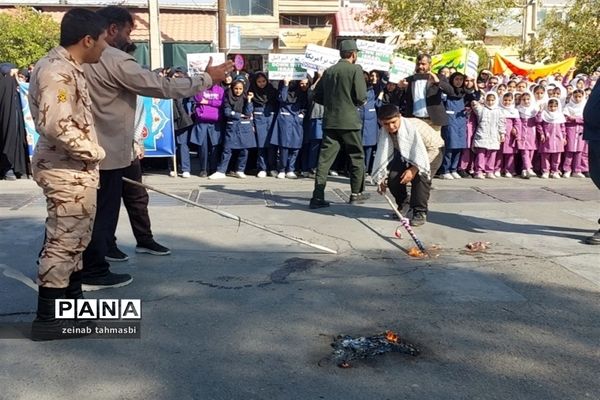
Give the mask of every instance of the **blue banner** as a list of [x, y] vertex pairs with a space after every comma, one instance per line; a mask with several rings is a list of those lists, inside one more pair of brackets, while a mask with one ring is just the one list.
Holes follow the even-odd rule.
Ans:
[[142, 97], [146, 122], [142, 134], [145, 151], [145, 157], [169, 157], [175, 155], [175, 144], [173, 119], [172, 100], [159, 99]]
[[[172, 106], [172, 100], [156, 99], [145, 97], [141, 97], [144, 105], [145, 125], [142, 135], [145, 151], [145, 157], [172, 157], [175, 153], [175, 147], [173, 117]], [[29, 83], [19, 83], [19, 89], [25, 125], [29, 155], [32, 157], [39, 135], [35, 128], [28, 101], [28, 97]]]
[[19, 91], [21, 102], [25, 128], [26, 134], [26, 138], [28, 147], [29, 155], [32, 156], [37, 142], [39, 138], [39, 134], [37, 133], [33, 119], [31, 115], [28, 98], [29, 83], [19, 83]]

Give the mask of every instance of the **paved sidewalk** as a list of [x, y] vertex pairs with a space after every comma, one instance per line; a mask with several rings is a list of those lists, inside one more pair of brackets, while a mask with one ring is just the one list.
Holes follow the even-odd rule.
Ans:
[[[135, 280], [130, 286], [87, 294], [89, 298], [141, 298], [143, 306], [142, 336], [141, 340], [74, 340], [39, 343], [24, 339], [0, 340], [0, 399], [432, 399], [600, 399], [599, 365], [600, 353], [600, 248], [580, 242], [599, 228], [600, 194], [589, 179], [527, 180], [516, 179], [435, 181], [427, 224], [414, 230], [427, 245], [438, 244], [442, 249], [439, 258], [424, 260], [409, 259], [403, 251], [413, 245], [405, 232], [400, 240], [393, 236], [398, 223], [385, 216], [391, 211], [376, 192], [370, 202], [356, 207], [346, 204], [349, 187], [347, 177], [332, 178], [326, 194], [333, 207], [314, 211], [307, 208], [312, 189], [311, 180], [229, 179], [213, 182], [204, 178], [174, 179], [160, 174], [144, 177], [148, 184], [338, 251], [338, 255], [323, 254], [313, 249], [152, 192], [150, 210], [156, 240], [172, 249], [173, 254], [164, 258], [134, 253], [135, 243], [123, 209], [117, 234], [120, 246], [132, 258], [126, 263], [113, 263], [113, 271], [131, 273]], [[24, 283], [35, 275], [35, 259], [43, 238], [44, 200], [33, 181], [0, 182], [0, 324], [31, 320], [35, 312], [35, 292]], [[339, 369], [328, 360], [332, 338], [338, 334], [366, 335], [379, 333], [390, 328], [423, 349], [419, 357], [392, 354], [353, 363], [353, 369]], [[464, 244], [479, 240], [492, 242], [488, 253], [468, 254]]]

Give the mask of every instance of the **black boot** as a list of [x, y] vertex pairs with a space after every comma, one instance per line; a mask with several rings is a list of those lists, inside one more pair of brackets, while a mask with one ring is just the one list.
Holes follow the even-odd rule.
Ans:
[[95, 323], [89, 321], [80, 321], [72, 319], [55, 319], [55, 300], [60, 299], [65, 297], [66, 289], [60, 289], [39, 287], [38, 303], [38, 307], [36, 319], [32, 322], [31, 339], [35, 341], [40, 341], [75, 338], [86, 336], [94, 332]]
[[66, 288], [65, 297], [68, 299], [85, 299], [82, 290], [82, 271], [72, 272], [69, 282], [69, 286]]

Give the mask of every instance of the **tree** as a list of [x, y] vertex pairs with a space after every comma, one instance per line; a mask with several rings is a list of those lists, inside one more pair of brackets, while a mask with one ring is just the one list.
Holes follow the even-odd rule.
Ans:
[[600, 41], [598, 41], [598, 32], [600, 28], [600, 0], [574, 0], [569, 6], [568, 11], [564, 17], [558, 12], [554, 10], [550, 11], [538, 29], [538, 36], [530, 41], [522, 50], [521, 56], [533, 62], [539, 61], [558, 62], [570, 57], [577, 57], [578, 68], [588, 72], [600, 66]]
[[60, 26], [48, 15], [43, 14], [30, 7], [17, 7], [14, 12], [6, 13], [0, 13], [0, 62], [4, 61], [13, 63], [20, 67], [24, 67], [36, 62], [59, 43]]
[[366, 18], [368, 22], [377, 26], [382, 31], [395, 31], [405, 33], [405, 43], [401, 46], [403, 51], [412, 55], [425, 51], [436, 54], [461, 47], [481, 48], [481, 44], [485, 38], [486, 31], [495, 22], [499, 22], [506, 18], [511, 8], [517, 7], [516, 0], [368, 0], [368, 11]]

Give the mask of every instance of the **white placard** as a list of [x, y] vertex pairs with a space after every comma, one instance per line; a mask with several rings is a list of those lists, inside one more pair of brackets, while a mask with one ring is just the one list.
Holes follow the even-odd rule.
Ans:
[[212, 65], [217, 65], [221, 64], [225, 62], [225, 53], [192, 53], [187, 55], [187, 62], [188, 74], [191, 76], [199, 75], [200, 73], [204, 72], [208, 64], [210, 58], [213, 58]]
[[396, 46], [375, 42], [357, 39], [356, 43], [359, 50], [356, 64], [360, 65], [363, 69], [363, 70], [368, 72], [373, 70], [384, 71], [389, 71], [391, 67], [391, 60]]
[[309, 44], [306, 49], [302, 63], [302, 67], [310, 71], [324, 70], [336, 64], [340, 58], [339, 50], [333, 49], [312, 44]]
[[478, 74], [479, 57], [478, 54], [471, 50], [470, 50], [467, 55], [466, 65], [465, 70], [465, 75], [468, 77], [473, 78], [477, 78]]
[[407, 77], [415, 73], [415, 62], [402, 58], [396, 58], [393, 63], [389, 75], [389, 82], [398, 83]]
[[291, 80], [299, 80], [306, 79], [307, 75], [307, 70], [301, 65], [305, 55], [300, 54], [286, 54], [274, 53], [268, 55], [268, 66], [267, 68], [269, 80], [282, 80], [286, 79]]

